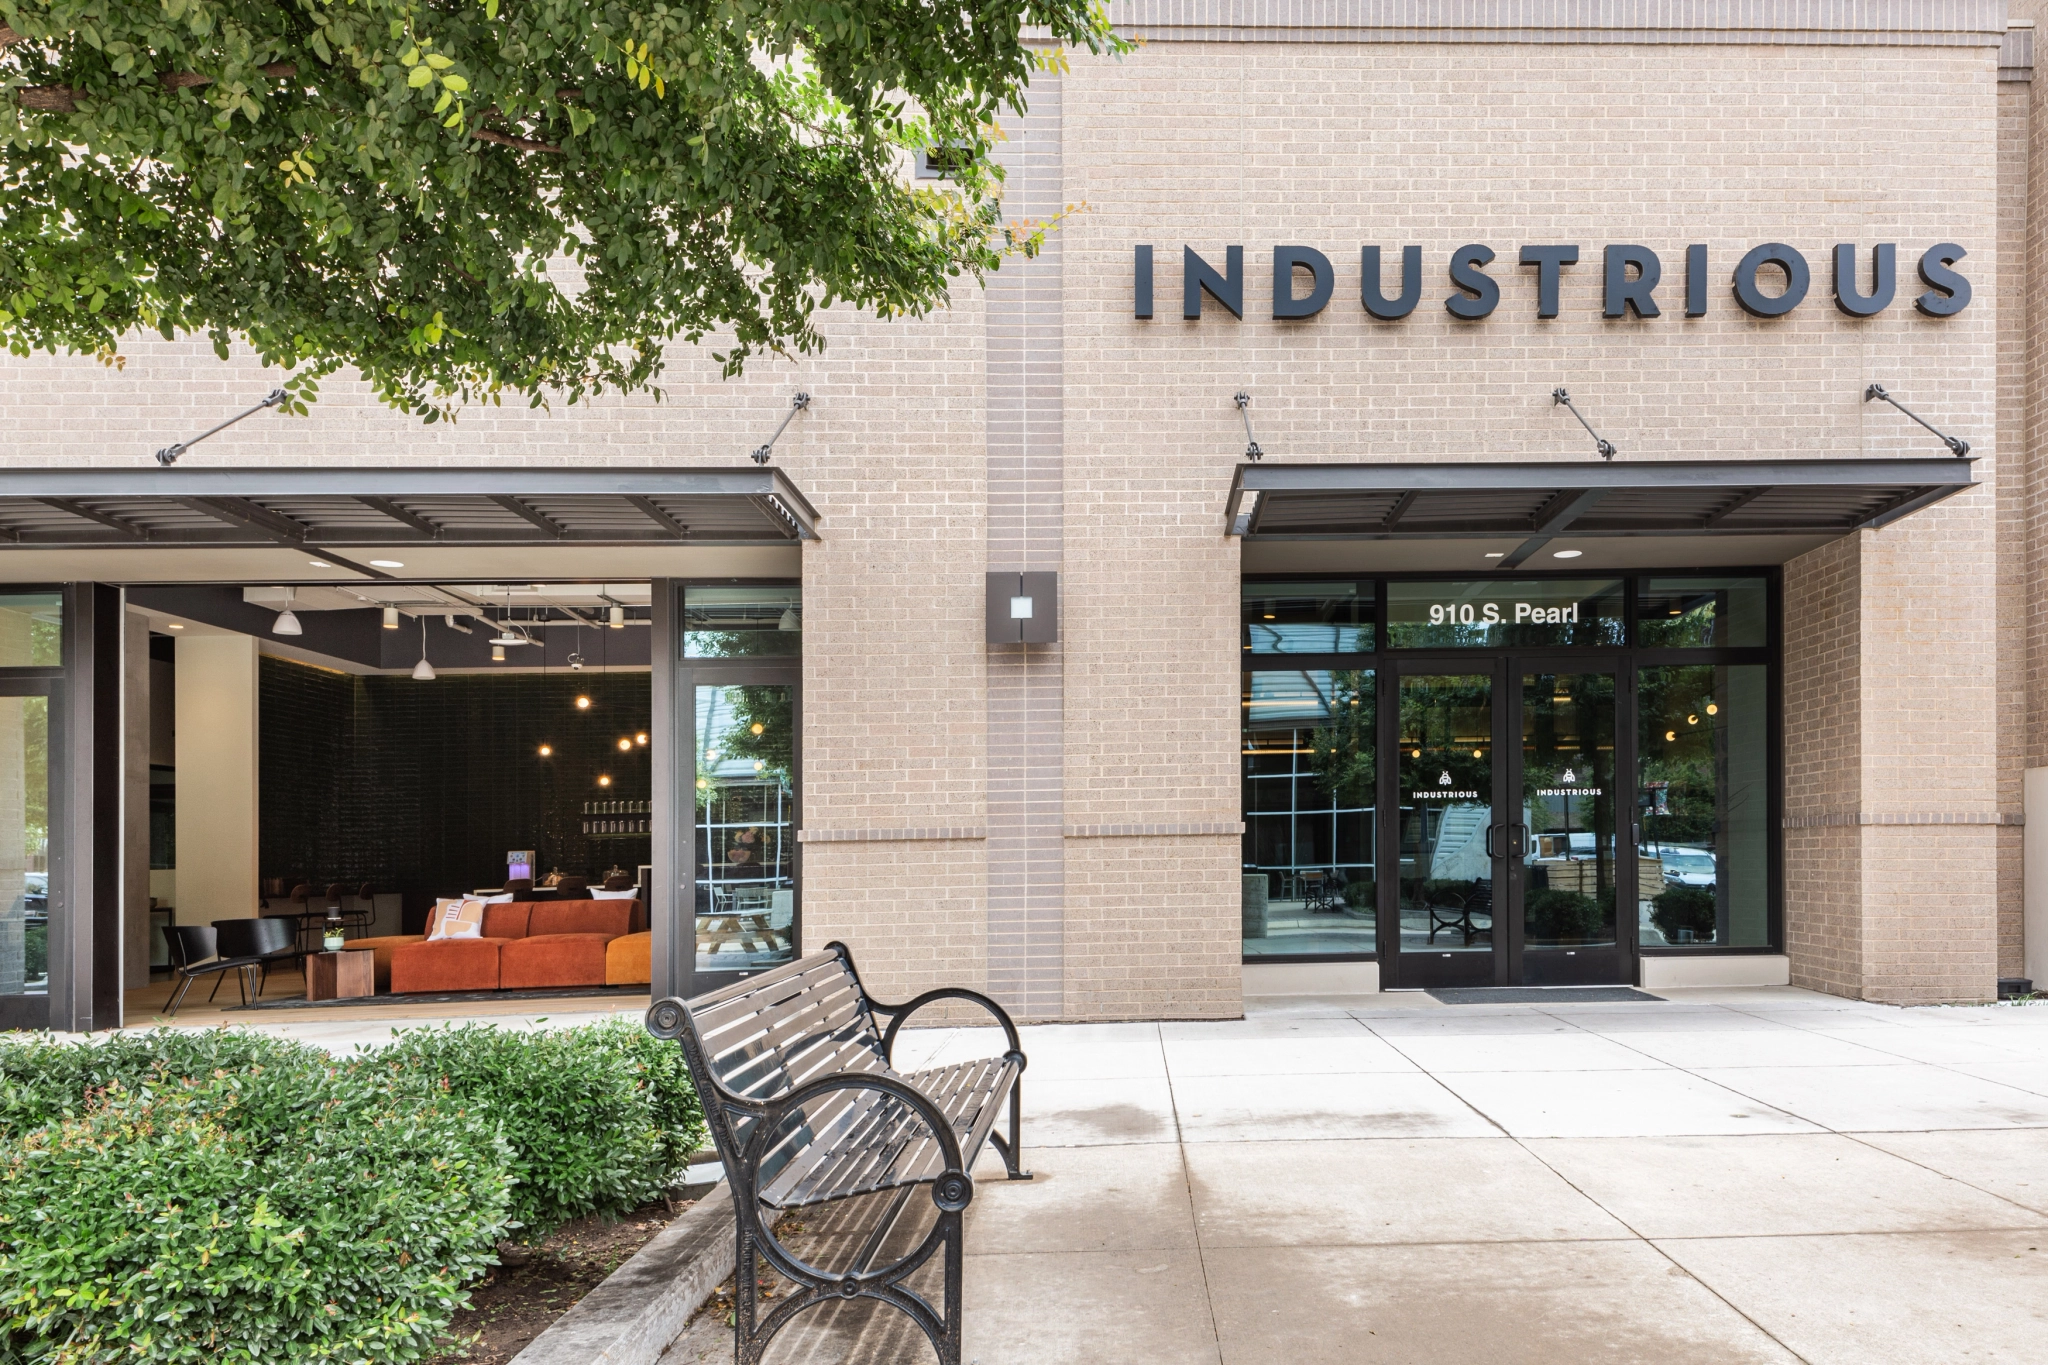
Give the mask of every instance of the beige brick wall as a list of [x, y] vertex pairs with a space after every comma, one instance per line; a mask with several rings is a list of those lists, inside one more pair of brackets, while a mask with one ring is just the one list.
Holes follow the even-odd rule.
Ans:
[[[1998, 360], [2044, 346], [2036, 295], [2020, 331], [2007, 256], [2040, 249], [2033, 97], [1996, 82], [1996, 47], [1703, 43], [1152, 42], [1121, 61], [1077, 57], [1061, 86], [1061, 200], [1086, 205], [1060, 230], [1062, 611], [1063, 1018], [1215, 1016], [1240, 1010], [1238, 838], [1227, 833], [1084, 836], [1100, 826], [1230, 827], [1238, 812], [1237, 544], [1222, 535], [1222, 498], [1244, 442], [1231, 394], [1248, 389], [1259, 440], [1276, 461], [1584, 460], [1585, 437], [1548, 395], [1564, 383], [1628, 460], [1936, 455], [1931, 437], [1861, 393], [1875, 379], [1974, 444], [1984, 491], [1806, 556], [1787, 570], [1786, 792], [1786, 940], [1802, 985], [1887, 999], [1981, 999], [2011, 938], [2016, 865], [2010, 827], [1855, 823], [1866, 816], [1996, 819], [2015, 808], [2017, 767], [2045, 757], [2038, 477], [2016, 460], [2044, 385]], [[804, 825], [834, 832], [988, 828], [988, 658], [980, 621], [988, 525], [989, 322], [983, 296], [963, 285], [950, 313], [903, 323], [833, 314], [823, 356], [761, 362], [736, 382], [679, 346], [666, 400], [472, 412], [452, 427], [421, 428], [336, 380], [310, 418], [246, 422], [205, 448], [206, 463], [740, 463], [800, 387], [816, 395], [775, 454], [823, 515], [823, 540], [805, 548]], [[989, 978], [988, 850], [980, 837], [807, 843], [804, 898], [809, 944], [845, 938], [885, 996]], [[11, 464], [141, 464], [155, 443], [209, 425], [270, 382], [247, 362], [218, 363], [203, 346], [138, 339], [121, 374], [79, 360], [0, 359]], [[1742, 251], [1766, 240], [1798, 245], [1815, 270], [1808, 301], [1787, 319], [1754, 320], [1735, 308], [1725, 280]], [[1828, 251], [1838, 241], [1899, 243], [1899, 301], [1877, 319], [1849, 320], [1828, 304]], [[1404, 322], [1374, 322], [1357, 305], [1359, 245], [1424, 246], [1424, 301]], [[1319, 246], [1338, 266], [1337, 297], [1318, 319], [1276, 323], [1266, 303], [1272, 245]], [[1246, 247], [1247, 317], [1179, 317], [1179, 248], [1186, 242], [1220, 265], [1226, 244]], [[1663, 256], [1662, 318], [1600, 318], [1601, 247], [1641, 242]], [[1932, 320], [1911, 309], [1917, 253], [1945, 239], [1965, 243], [1977, 301], [1958, 319]], [[1491, 244], [1503, 303], [1484, 323], [1457, 322], [1442, 310], [1447, 252], [1466, 241]], [[1578, 242], [1556, 320], [1535, 318], [1534, 272], [1514, 264], [1521, 244]], [[1712, 249], [1711, 315], [1683, 318], [1685, 245]], [[1130, 317], [1131, 246], [1155, 244], [1157, 318]]]

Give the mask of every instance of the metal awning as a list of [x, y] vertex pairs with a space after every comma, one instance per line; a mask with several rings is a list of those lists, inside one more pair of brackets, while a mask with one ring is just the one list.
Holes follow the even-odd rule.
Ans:
[[1226, 509], [1227, 532], [1250, 541], [1321, 540], [1404, 542], [1487, 540], [1514, 547], [1494, 557], [1496, 568], [1516, 568], [1554, 539], [1586, 541], [1644, 538], [1692, 540], [1700, 545], [1723, 540], [1808, 547], [1862, 529], [1875, 529], [1974, 485], [1973, 458], [1947, 458], [1555, 463], [1243, 464], [1235, 472]]
[[817, 512], [778, 469], [518, 468], [381, 468], [340, 466], [328, 468], [0, 469], [0, 545], [120, 547], [287, 543], [309, 547], [400, 546], [412, 543], [485, 546], [586, 544], [751, 543], [816, 539]]

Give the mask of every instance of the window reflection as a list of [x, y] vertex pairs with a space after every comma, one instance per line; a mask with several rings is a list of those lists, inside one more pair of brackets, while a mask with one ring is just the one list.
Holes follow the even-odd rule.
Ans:
[[1760, 577], [1688, 577], [1643, 579], [1638, 596], [1638, 643], [1644, 647], [1760, 647], [1766, 643], [1766, 581]]
[[1371, 582], [1292, 582], [1288, 583], [1246, 582], [1242, 591], [1243, 647], [1253, 654], [1367, 653], [1374, 648], [1374, 617], [1376, 606]]
[[1766, 667], [1704, 664], [1642, 669], [1639, 676], [1639, 770], [1637, 804], [1642, 833], [1638, 896], [1639, 935], [1643, 946], [1767, 946], [1769, 868]]
[[1243, 934], [1245, 955], [1361, 954], [1375, 951], [1376, 881], [1374, 834], [1376, 763], [1376, 697], [1373, 670], [1304, 671], [1247, 673], [1242, 701], [1244, 840]]
[[743, 970], [789, 960], [794, 950], [795, 883], [794, 872], [794, 687], [787, 684], [696, 687], [695, 827], [697, 968], [701, 971]]
[[0, 995], [46, 994], [48, 989], [48, 896], [49, 864], [48, 761], [48, 699], [44, 697], [0, 696]]
[[722, 658], [795, 655], [801, 653], [802, 607], [800, 583], [759, 586], [686, 586], [684, 590], [684, 656], [690, 658]]

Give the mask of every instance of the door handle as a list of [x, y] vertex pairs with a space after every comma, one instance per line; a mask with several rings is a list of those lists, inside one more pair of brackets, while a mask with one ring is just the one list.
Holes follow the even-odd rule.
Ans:
[[1527, 854], [1529, 847], [1529, 830], [1525, 824], [1516, 823], [1509, 826], [1510, 836], [1510, 857], [1521, 857]]
[[1489, 824], [1486, 829], [1485, 838], [1485, 849], [1487, 856], [1491, 859], [1499, 856], [1496, 850], [1496, 838], [1499, 827], [1495, 825]]

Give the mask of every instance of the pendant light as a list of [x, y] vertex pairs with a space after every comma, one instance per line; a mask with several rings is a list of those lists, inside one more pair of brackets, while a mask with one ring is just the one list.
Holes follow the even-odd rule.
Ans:
[[436, 679], [436, 673], [426, 657], [426, 634], [425, 617], [420, 617], [420, 623], [422, 640], [420, 658], [412, 671], [412, 677], [418, 681], [432, 681]]
[[382, 610], [382, 629], [396, 631], [400, 626], [400, 614], [398, 608], [391, 606], [385, 606]]
[[295, 602], [295, 592], [287, 590], [287, 606], [277, 617], [272, 628], [272, 633], [283, 636], [299, 636], [303, 634], [301, 623], [292, 609]]
[[615, 630], [624, 628], [626, 624], [626, 608], [621, 605], [613, 605], [609, 608], [608, 617], [608, 623], [610, 628]]

